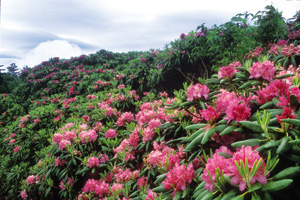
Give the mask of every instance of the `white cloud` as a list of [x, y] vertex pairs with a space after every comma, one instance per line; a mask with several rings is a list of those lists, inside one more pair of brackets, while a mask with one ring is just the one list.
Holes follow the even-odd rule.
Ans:
[[16, 62], [19, 67], [22, 67], [26, 65], [30, 67], [34, 67], [35, 65], [39, 64], [43, 61], [47, 61], [49, 58], [56, 57], [68, 59], [72, 57], [78, 56], [82, 54], [82, 52], [81, 48], [76, 45], [72, 44], [67, 41], [61, 40], [54, 40], [52, 41], [42, 42], [37, 46], [24, 55], [23, 58]]

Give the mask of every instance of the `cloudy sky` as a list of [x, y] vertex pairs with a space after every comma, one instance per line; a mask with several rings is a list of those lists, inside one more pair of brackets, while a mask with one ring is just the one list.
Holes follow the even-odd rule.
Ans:
[[6, 66], [14, 62], [21, 68], [26, 65], [32, 67], [51, 57], [69, 58], [73, 56], [94, 53], [101, 49], [117, 52], [124, 52], [137, 50], [144, 51], [151, 49], [163, 49], [166, 44], [178, 38], [181, 33], [187, 33], [195, 29], [203, 23], [209, 27], [215, 24], [219, 25], [229, 21], [234, 15], [247, 11], [255, 14], [258, 10], [264, 10], [265, 6], [272, 3], [274, 7], [283, 12], [285, 18], [291, 18], [300, 6], [300, 0], [201, 0], [105, 0], [0, 0], [1, 4], [0, 63]]

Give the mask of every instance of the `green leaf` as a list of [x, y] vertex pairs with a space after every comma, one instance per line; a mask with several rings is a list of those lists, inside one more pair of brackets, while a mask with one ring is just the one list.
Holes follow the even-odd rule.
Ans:
[[275, 77], [273, 78], [275, 79], [285, 79], [286, 78], [295, 76], [295, 74], [286, 74], [281, 76]]
[[231, 144], [231, 146], [235, 148], [239, 148], [243, 146], [243, 144], [246, 148], [246, 146], [250, 146], [252, 147], [257, 145], [260, 144], [260, 139], [249, 139], [247, 140], [239, 141]]
[[292, 178], [296, 176], [299, 176], [300, 174], [300, 166], [295, 166], [297, 167], [289, 167], [281, 171], [275, 175], [273, 176], [273, 180], [278, 180], [286, 178]]
[[274, 107], [274, 103], [271, 101], [269, 102], [267, 102], [261, 106], [260, 107], [259, 109], [263, 109], [272, 108]]
[[162, 186], [158, 186], [158, 187], [152, 189], [153, 192], [157, 193], [169, 191]]
[[252, 84], [253, 80], [249, 81], [248, 81], [239, 87], [239, 89], [243, 89], [247, 87], [252, 87]]
[[288, 151], [291, 147], [291, 145], [289, 143], [289, 137], [285, 137], [281, 139], [281, 142], [277, 150], [276, 151], [277, 154], [281, 154]]
[[208, 142], [215, 132], [214, 128], [211, 128], [207, 131], [206, 131], [201, 142], [201, 144], [206, 144]]
[[289, 186], [293, 181], [292, 179], [285, 179], [277, 181], [272, 181], [267, 183], [262, 187], [261, 191], [266, 192], [272, 192], [281, 190]]
[[263, 186], [261, 183], [255, 183], [253, 186], [252, 184], [249, 190], [249, 192], [251, 192], [255, 191], [259, 189]]
[[263, 132], [262, 128], [259, 126], [258, 126], [257, 122], [243, 121], [238, 122], [247, 128], [253, 131], [258, 132]]
[[220, 134], [221, 135], [225, 135], [230, 133], [234, 131], [236, 127], [237, 129], [237, 126], [233, 125], [232, 125], [228, 127], [223, 130]]
[[202, 128], [206, 126], [206, 124], [196, 124], [188, 126], [187, 125], [186, 130], [194, 130]]
[[234, 196], [235, 198], [235, 196], [237, 192], [238, 191], [233, 189], [231, 190], [224, 195], [221, 200], [231, 200]]
[[284, 122], [294, 125], [298, 127], [300, 127], [300, 120], [296, 119], [283, 119], [280, 121]]

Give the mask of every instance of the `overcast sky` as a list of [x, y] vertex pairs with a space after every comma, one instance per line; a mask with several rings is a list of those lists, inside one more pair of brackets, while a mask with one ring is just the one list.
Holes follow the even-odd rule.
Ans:
[[[165, 45], [178, 38], [181, 33], [187, 33], [195, 29], [203, 23], [209, 27], [215, 24], [219, 25], [228, 21], [237, 14], [247, 11], [254, 14], [266, 6], [271, 4], [271, 0], [176, 0], [0, 0], [1, 4], [0, 64], [7, 66], [14, 61], [21, 68], [26, 65], [32, 67], [51, 57], [69, 58], [83, 54], [87, 55], [102, 49], [116, 52], [139, 51], [146, 51], [152, 49], [163, 49]], [[284, 18], [291, 18], [300, 7], [300, 0], [273, 0], [272, 5], [283, 13]]]

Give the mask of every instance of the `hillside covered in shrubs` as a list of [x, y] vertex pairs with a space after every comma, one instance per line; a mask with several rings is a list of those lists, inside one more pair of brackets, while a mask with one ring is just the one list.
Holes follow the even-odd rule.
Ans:
[[202, 24], [194, 31], [182, 34], [162, 50], [153, 49], [143, 52], [116, 53], [101, 49], [96, 53], [67, 59], [53, 58], [31, 68], [24, 68], [19, 74], [16, 87], [9, 93], [0, 93], [0, 199], [67, 199], [90, 200], [96, 199], [147, 200], [212, 199], [216, 200], [237, 199], [253, 200], [266, 199], [299, 199], [300, 169], [300, 76], [300, 12], [295, 13], [294, 18], [287, 20], [272, 6], [267, 6], [265, 10], [254, 14], [248, 13], [235, 15], [229, 22], [208, 28]]

